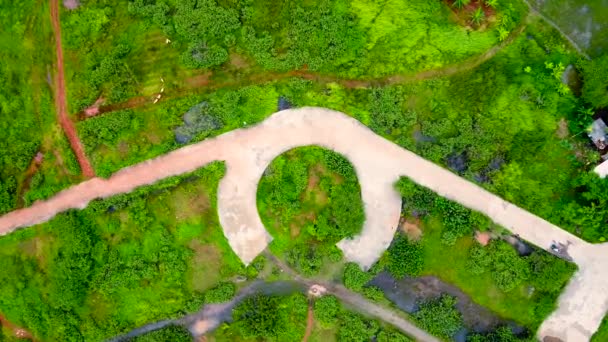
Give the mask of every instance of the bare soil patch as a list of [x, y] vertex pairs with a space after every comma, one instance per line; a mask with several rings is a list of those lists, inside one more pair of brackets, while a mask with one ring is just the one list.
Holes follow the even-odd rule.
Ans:
[[564, 139], [568, 137], [569, 135], [568, 123], [567, 122], [564, 117], [558, 122], [558, 128], [556, 133], [559, 138]]
[[404, 233], [413, 241], [417, 241], [421, 238], [422, 234], [422, 230], [420, 228], [420, 220], [417, 218], [409, 218], [401, 217], [399, 224], [399, 229]]
[[80, 4], [79, 0], [63, 0], [63, 3], [64, 7], [70, 10], [72, 10], [77, 9], [80, 5]]
[[491, 239], [491, 234], [488, 232], [475, 231], [475, 239], [483, 246], [487, 246]]
[[312, 333], [314, 325], [314, 313], [312, 303], [310, 300], [309, 302], [307, 314], [307, 323], [305, 333], [302, 342], [307, 342], [309, 339]]
[[6, 319], [6, 317], [1, 314], [0, 315], [0, 320], [1, 326], [5, 328], [13, 334], [13, 336], [19, 339], [28, 339], [33, 341], [37, 341], [32, 334], [28, 331], [22, 328], [17, 326], [11, 322]]
[[222, 255], [220, 250], [212, 244], [204, 244], [197, 240], [193, 240], [187, 245], [194, 252], [194, 256], [192, 260], [191, 267], [192, 271], [190, 275], [190, 283], [193, 290], [200, 291], [205, 291], [214, 283], [220, 272]]

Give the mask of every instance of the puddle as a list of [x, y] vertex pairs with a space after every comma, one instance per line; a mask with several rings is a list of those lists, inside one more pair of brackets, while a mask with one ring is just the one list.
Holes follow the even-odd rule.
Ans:
[[515, 334], [522, 334], [526, 329], [511, 321], [506, 320], [500, 317], [488, 309], [473, 302], [468, 296], [455, 286], [448, 284], [433, 276], [427, 276], [415, 278], [407, 277], [400, 280], [395, 280], [388, 272], [381, 272], [368, 284], [376, 286], [382, 290], [387, 298], [402, 310], [408, 313], [415, 313], [419, 308], [418, 304], [427, 300], [438, 298], [443, 294], [447, 294], [457, 298], [458, 300], [456, 307], [462, 314], [465, 328], [454, 336], [455, 341], [466, 341], [466, 337], [469, 332], [482, 333], [487, 333], [492, 331], [501, 326], [509, 326]]

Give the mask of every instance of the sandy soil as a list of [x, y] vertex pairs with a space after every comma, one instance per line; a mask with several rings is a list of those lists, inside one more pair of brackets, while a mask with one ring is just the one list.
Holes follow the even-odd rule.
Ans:
[[216, 160], [226, 161], [227, 171], [218, 188], [218, 207], [220, 222], [232, 248], [245, 263], [249, 263], [266, 248], [271, 238], [263, 226], [256, 207], [257, 186], [264, 170], [275, 157], [292, 148], [307, 145], [318, 145], [343, 154], [353, 165], [360, 183], [366, 218], [362, 232], [352, 240], [346, 239], [338, 243], [346, 258], [368, 269], [389, 245], [399, 223], [401, 198], [392, 186], [400, 176], [405, 176], [445, 197], [486, 215], [512, 232], [544, 249], [557, 242], [568, 246], [568, 254], [579, 266], [579, 270], [560, 298], [559, 308], [541, 327], [539, 334], [559, 337], [566, 341], [586, 341], [597, 328], [608, 307], [608, 273], [606, 269], [608, 250], [605, 245], [592, 245], [466, 180], [377, 135], [356, 120], [338, 112], [321, 108], [300, 108], [276, 113], [258, 125], [245, 129], [238, 129], [121, 170], [107, 180], [95, 178], [74, 186], [43, 202], [39, 202], [30, 207], [9, 213], [0, 218], [0, 234], [6, 234], [18, 228], [44, 222], [58, 213], [71, 208], [84, 208], [91, 200], [131, 191], [139, 186], [153, 183], [164, 178], [192, 171]]

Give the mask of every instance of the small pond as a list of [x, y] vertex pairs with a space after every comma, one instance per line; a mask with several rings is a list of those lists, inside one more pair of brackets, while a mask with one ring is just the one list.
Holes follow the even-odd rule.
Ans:
[[482, 333], [490, 332], [501, 326], [509, 326], [515, 334], [519, 334], [524, 333], [526, 329], [511, 321], [506, 320], [484, 307], [473, 302], [468, 296], [455, 286], [448, 284], [433, 276], [427, 276], [414, 278], [410, 277], [406, 277], [400, 280], [396, 280], [388, 272], [381, 272], [368, 284], [378, 287], [384, 292], [385, 296], [399, 308], [408, 313], [415, 313], [419, 308], [419, 303], [440, 297], [443, 294], [447, 294], [457, 298], [458, 300], [456, 307], [462, 314], [465, 328], [453, 338], [457, 341], [466, 341], [466, 336], [469, 332]]

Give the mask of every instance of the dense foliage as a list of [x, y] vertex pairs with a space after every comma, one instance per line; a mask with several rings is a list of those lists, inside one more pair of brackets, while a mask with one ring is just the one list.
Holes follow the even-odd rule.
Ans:
[[309, 275], [317, 273], [325, 259], [337, 261], [341, 258], [341, 252], [334, 246], [339, 240], [352, 237], [361, 230], [364, 218], [360, 189], [353, 167], [346, 159], [336, 153], [316, 147], [305, 147], [292, 150], [274, 160], [268, 167], [259, 183], [258, 194], [258, 208], [263, 221], [274, 238], [271, 249], [286, 256], [288, 262], [299, 271]]
[[298, 293], [286, 297], [280, 296], [268, 296], [259, 294], [246, 299], [237, 306], [233, 311], [233, 315], [234, 321], [231, 326], [235, 333], [245, 338], [263, 338], [272, 341], [301, 341], [305, 330], [307, 310], [307, 301], [304, 295]]
[[[65, 22], [66, 44], [80, 62], [83, 75], [74, 75], [78, 85], [76, 101], [79, 107], [101, 95], [113, 102], [143, 90], [138, 84], [150, 85], [152, 76], [158, 76], [158, 70], [137, 65], [139, 58], [146, 58], [182, 75], [189, 75], [185, 71], [161, 61], [163, 55], [169, 56], [186, 68], [224, 68], [234, 52], [248, 56], [264, 69], [283, 71], [301, 69], [335, 73], [352, 77], [376, 77], [438, 67], [479, 54], [498, 41], [499, 36], [491, 30], [472, 30], [450, 23], [451, 10], [444, 2], [415, 0], [405, 3], [394, 0], [378, 3], [366, 0], [348, 1], [323, 1], [312, 3], [301, 1], [282, 3], [273, 0], [255, 1], [176, 1], [150, 2], [141, 0], [123, 1], [115, 6], [107, 6], [107, 1], [95, 1], [68, 13]], [[506, 32], [512, 29], [526, 10], [520, 3], [514, 6], [498, 6], [502, 24], [498, 26]], [[150, 48], [142, 45], [159, 42], [166, 39], [171, 41], [170, 46]], [[100, 46], [111, 51], [108, 55], [99, 53]]]
[[599, 108], [608, 107], [608, 80], [606, 76], [608, 73], [608, 55], [605, 55], [593, 60], [581, 62], [583, 81], [582, 98], [594, 107]]
[[[110, 1], [83, 1], [76, 10], [61, 10], [69, 102], [73, 120], [83, 119], [79, 112], [99, 99], [109, 104], [125, 101], [134, 106], [83, 120], [76, 127], [98, 174], [105, 177], [121, 168], [181, 147], [178, 135], [187, 131], [193, 142], [258, 122], [284, 106], [318, 105], [346, 112], [387, 138], [592, 242], [608, 238], [608, 180], [600, 180], [591, 171], [599, 158], [582, 133], [592, 119], [590, 108], [606, 107], [606, 56], [577, 64], [584, 81], [580, 100], [559, 81], [563, 69], [578, 60], [555, 31], [531, 18], [521, 36], [516, 38], [527, 8], [521, 1], [492, 1], [491, 17], [484, 20], [480, 12], [464, 19], [467, 1], [389, 0], [285, 1], [266, 0]], [[0, 238], [0, 311], [44, 340], [104, 339], [150, 320], [176, 316], [196, 309], [204, 302], [220, 302], [232, 298], [236, 287], [226, 280], [238, 272], [254, 278], [262, 269], [263, 261], [245, 269], [234, 257], [218, 227], [213, 190], [222, 172], [214, 168], [194, 183], [171, 180], [142, 191], [93, 203], [89, 209], [62, 214], [49, 223]], [[493, 229], [487, 218], [422, 189], [401, 183], [406, 215], [421, 216], [425, 234], [419, 243], [399, 235], [379, 264], [395, 276], [435, 274], [455, 284], [484, 305], [533, 329], [547, 315], [574, 267], [539, 250], [523, 258], [501, 241], [478, 247], [472, 240], [473, 229]], [[53, 47], [46, 3], [2, 1], [0, 19], [0, 213], [46, 198], [80, 179], [77, 162], [57, 124], [48, 83], [53, 82]], [[363, 218], [360, 191], [352, 166], [342, 157], [322, 150], [308, 149], [278, 157], [262, 180], [258, 197], [261, 216], [275, 238], [273, 249], [283, 254], [290, 264], [305, 274], [317, 273], [325, 261], [335, 262], [342, 258], [334, 243], [359, 232]], [[336, 326], [338, 339], [406, 340], [400, 335], [352, 313], [343, 313], [331, 299], [317, 301], [324, 324]], [[302, 338], [302, 300], [282, 298], [268, 305], [285, 317], [298, 317], [272, 338], [288, 340]], [[381, 295], [376, 288], [365, 286], [372, 276], [352, 264], [345, 265], [344, 280], [349, 287], [377, 300]], [[184, 113], [203, 106], [195, 130], [182, 129], [189, 119]], [[26, 171], [38, 150], [45, 157], [37, 171]], [[483, 340], [510, 340], [505, 331], [478, 337]], [[479, 65], [474, 57], [487, 52], [491, 59]], [[152, 96], [164, 91], [162, 101], [152, 105]], [[283, 310], [286, 305], [295, 304], [296, 315]], [[248, 335], [264, 333], [241, 326]], [[500, 41], [507, 47], [489, 50]]]
[[419, 323], [421, 327], [432, 334], [449, 340], [463, 325], [462, 317], [458, 310], [455, 308], [456, 298], [445, 295], [435, 300], [432, 300], [422, 304], [417, 312], [413, 316], [415, 320]]
[[101, 340], [120, 334], [144, 323], [181, 315], [186, 312], [199, 310], [204, 300], [221, 301], [232, 296], [235, 287], [219, 282], [245, 270], [230, 249], [219, 227], [215, 205], [215, 189], [223, 172], [222, 164], [214, 164], [193, 173], [168, 179], [154, 185], [138, 189], [132, 193], [94, 202], [85, 210], [67, 212], [42, 225], [15, 233], [0, 240], [0, 265], [4, 271], [0, 275], [0, 291], [7, 295], [0, 297], [0, 311], [16, 324], [26, 327], [42, 340]]
[[[304, 295], [298, 293], [284, 296], [258, 294], [246, 299], [233, 310], [234, 321], [221, 327], [213, 333], [212, 339], [219, 341], [231, 341], [245, 339], [254, 339], [269, 341], [301, 341], [305, 331], [307, 310], [307, 301]], [[335, 297], [330, 295], [315, 299], [313, 304], [314, 320], [320, 324], [314, 324], [311, 340], [335, 340], [341, 342], [350, 342], [357, 341], [366, 342], [374, 339], [381, 342], [411, 342], [411, 339], [392, 328], [381, 324], [377, 321], [368, 319], [343, 307]]]
[[[435, 275], [458, 286], [476, 301], [497, 311], [502, 315], [522, 323], [535, 330], [537, 326], [554, 308], [555, 302], [561, 291], [576, 269], [575, 265], [539, 249], [534, 249], [529, 256], [520, 256], [513, 246], [502, 240], [494, 240], [485, 248], [475, 242], [472, 235], [474, 229], [499, 229], [486, 217], [439, 196], [428, 189], [418, 185], [403, 177], [396, 185], [403, 197], [403, 215], [407, 216], [416, 215], [422, 219], [423, 235], [420, 242], [413, 244], [402, 233], [398, 233], [392, 245], [375, 268], [387, 268], [396, 278], [404, 275], [407, 269], [420, 262], [419, 273]], [[402, 246], [411, 256], [421, 254], [419, 262], [417, 257], [411, 263], [399, 262], [399, 258], [391, 258], [391, 253], [395, 254], [395, 246]], [[466, 222], [465, 226], [458, 229], [467, 233], [446, 241], [446, 233], [455, 229], [450, 225], [455, 221]], [[447, 219], [446, 216], [460, 217]], [[400, 272], [391, 271], [392, 267]]]
[[192, 342], [193, 340], [191, 335], [189, 331], [183, 327], [179, 326], [171, 325], [170, 326], [139, 336], [136, 338], [128, 340], [130, 342]]
[[504, 327], [500, 327], [494, 331], [486, 334], [474, 334], [469, 337], [468, 341], [471, 342], [533, 342], [537, 340], [532, 337], [528, 338], [515, 336], [510, 328], [502, 326]]
[[[0, 144], [0, 215], [23, 205], [23, 197], [28, 188], [29, 179], [32, 175], [28, 168], [39, 150], [44, 156], [35, 186], [39, 192], [55, 193], [74, 181], [71, 177], [71, 170], [61, 171], [56, 159], [63, 158], [68, 167], [73, 156], [65, 152], [65, 138], [58, 129], [50, 88], [44, 83], [54, 47], [51, 43], [51, 27], [46, 6], [41, 6], [33, 1], [13, 2], [3, 0], [0, 4], [0, 85]], [[52, 81], [50, 74], [48, 82]]]
[[416, 276], [420, 274], [423, 268], [423, 247], [418, 243], [411, 241], [405, 236], [398, 234], [389, 248], [387, 252], [388, 258], [386, 267], [393, 277], [398, 279], [406, 276]]

